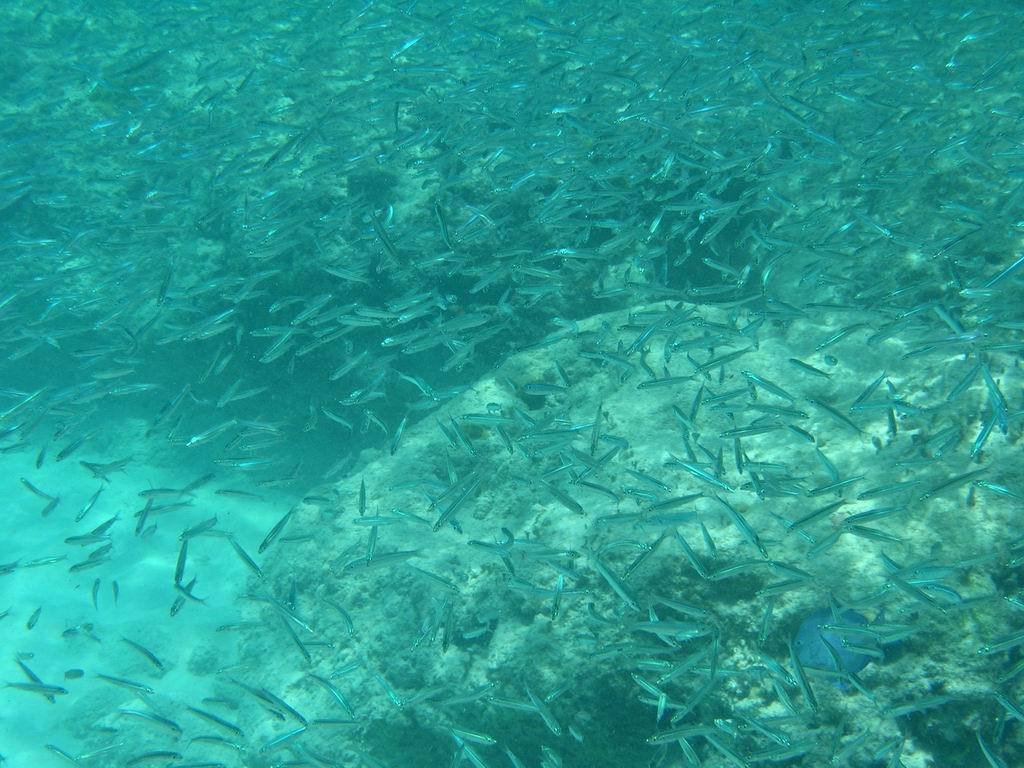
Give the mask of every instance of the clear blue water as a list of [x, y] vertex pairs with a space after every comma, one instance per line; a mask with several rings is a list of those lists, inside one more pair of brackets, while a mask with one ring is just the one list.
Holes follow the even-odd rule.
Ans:
[[[1020, 4], [790, 3], [253, 4], [60, 3], [0, 7], [0, 643], [0, 764], [20, 766], [666, 766], [1011, 766], [1024, 764], [1021, 591], [1024, 130]], [[852, 666], [809, 663], [797, 633], [806, 617], [828, 604], [866, 617], [862, 633], [831, 626]]]

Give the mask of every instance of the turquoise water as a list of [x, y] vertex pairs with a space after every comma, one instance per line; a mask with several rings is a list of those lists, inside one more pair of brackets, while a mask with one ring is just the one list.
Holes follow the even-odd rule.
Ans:
[[7, 4], [0, 11], [0, 521], [0, 753], [3, 766], [723, 767], [728, 766], [1015, 766], [1024, 764], [1022, 356], [1024, 340], [1024, 120], [1021, 5], [540, 3], [502, 5], [325, 3], [309, 6], [173, 3], [147, 7], [119, 3]]

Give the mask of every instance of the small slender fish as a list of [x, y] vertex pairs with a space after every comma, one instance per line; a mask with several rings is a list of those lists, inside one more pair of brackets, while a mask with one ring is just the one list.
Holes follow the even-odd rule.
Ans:
[[263, 573], [260, 567], [251, 557], [237, 541], [232, 534], [228, 538], [237, 555], [248, 568], [259, 578], [263, 579]]
[[75, 522], [80, 522], [92, 509], [95, 505], [103, 491], [104, 487], [102, 485], [83, 507], [81, 511], [75, 516]]
[[240, 727], [226, 720], [211, 712], [188, 705], [185, 707], [196, 716], [227, 730], [239, 738], [245, 738], [245, 733]]
[[180, 542], [179, 554], [176, 563], [174, 578], [174, 584], [180, 584], [184, 576], [187, 560], [187, 554], [189, 539], [184, 537]]
[[562, 732], [561, 727], [551, 710], [543, 699], [535, 695], [527, 685], [526, 690], [528, 697], [534, 708], [550, 731], [556, 736], [560, 736]]
[[683, 461], [670, 454], [670, 461], [666, 463], [671, 466], [680, 466], [694, 477], [710, 484], [724, 491], [733, 491], [732, 487], [697, 465], [692, 463]]
[[40, 683], [24, 682], [6, 682], [6, 687], [27, 692], [36, 693], [47, 697], [59, 695], [67, 695], [68, 691], [64, 688], [59, 686]]
[[815, 405], [829, 415], [836, 421], [846, 426], [858, 434], [863, 434], [863, 430], [850, 419], [846, 416], [827, 403], [819, 399], [811, 398], [806, 398], [807, 402]]
[[185, 443], [186, 447], [193, 447], [207, 442], [215, 438], [224, 432], [234, 427], [238, 422], [234, 419], [230, 419], [192, 436]]
[[[67, 555], [54, 555], [37, 558], [26, 562], [21, 567], [26, 568], [41, 567], [63, 561], [67, 559]], [[2, 565], [0, 567], [0, 574], [7, 572]]]
[[45, 746], [48, 750], [72, 764], [80, 766], [79, 759], [57, 746], [53, 744], [46, 744]]
[[451, 238], [448, 225], [443, 207], [442, 207], [439, 199], [435, 197], [433, 204], [433, 209], [443, 242], [450, 251], [454, 251], [455, 247]]
[[258, 554], [264, 553], [274, 542], [286, 526], [294, 512], [294, 508], [292, 508], [279, 520], [267, 534], [261, 543], [258, 548]]
[[717, 501], [725, 508], [727, 515], [746, 541], [756, 548], [766, 561], [769, 557], [766, 548], [759, 538], [757, 534], [740, 512], [731, 505], [715, 494], [713, 498]]
[[165, 672], [165, 667], [161, 660], [150, 650], [138, 643], [123, 636], [121, 640], [140, 654], [158, 670], [161, 672]]
[[[16, 661], [26, 676], [33, 684], [44, 685], [43, 680], [31, 670], [25, 662], [21, 658], [17, 658]], [[46, 698], [51, 703], [55, 703], [55, 697], [52, 695], [47, 695]]]
[[217, 476], [213, 473], [208, 473], [187, 484], [180, 492], [181, 495], [187, 495], [209, 483], [211, 481]]
[[419, 555], [420, 549], [397, 551], [374, 555], [369, 561], [364, 555], [346, 563], [342, 568], [345, 573], [373, 570], [402, 563]]
[[542, 382], [528, 382], [523, 384], [520, 388], [523, 393], [534, 396], [545, 396], [549, 395], [562, 394], [568, 391], [566, 387], [559, 385]]
[[29, 491], [40, 498], [51, 502], [55, 497], [43, 491], [30, 482], [26, 477], [22, 477], [21, 482]]
[[402, 438], [404, 434], [408, 419], [407, 414], [401, 420], [397, 427], [391, 442], [390, 449], [390, 454], [395, 456]]
[[812, 375], [827, 379], [831, 378], [832, 374], [817, 368], [803, 361], [796, 358], [788, 358], [790, 363], [803, 371]]
[[261, 500], [263, 497], [257, 494], [244, 490], [225, 488], [218, 489], [214, 492], [216, 495], [235, 498], [254, 500]]
[[742, 370], [741, 373], [753, 386], [758, 387], [792, 403], [795, 403], [796, 398], [781, 387], [766, 379], [750, 371]]
[[314, 680], [327, 690], [332, 697], [345, 711], [351, 718], [355, 718], [356, 716], [354, 711], [340, 690], [328, 680], [313, 673], [308, 673], [309, 677]]
[[590, 560], [593, 566], [620, 599], [631, 609], [635, 611], [640, 611], [640, 605], [636, 599], [630, 592], [626, 586], [610, 568], [602, 562], [596, 554], [592, 554]]
[[169, 761], [177, 761], [183, 759], [183, 754], [169, 750], [156, 750], [137, 755], [129, 759], [125, 764], [129, 768], [147, 763], [156, 762], [166, 763]]
[[999, 757], [990, 745], [986, 743], [981, 735], [980, 730], [975, 730], [976, 736], [980, 748], [984, 756], [992, 768], [1008, 768], [1008, 764]]
[[302, 725], [272, 738], [260, 747], [258, 751], [262, 753], [266, 752], [304, 733], [307, 729], [308, 725]]
[[98, 463], [84, 461], [80, 461], [79, 464], [84, 467], [97, 479], [107, 482], [110, 480], [109, 475], [114, 472], [123, 470], [131, 461], [133, 457], [129, 457], [116, 461], [102, 464]]
[[218, 517], [214, 516], [186, 529], [180, 534], [179, 539], [183, 541], [200, 535], [210, 531], [216, 527]]
[[181, 726], [169, 719], [152, 712], [122, 707], [117, 710], [119, 714], [147, 721], [164, 728], [172, 733], [177, 737], [183, 733]]
[[144, 684], [130, 680], [100, 673], [95, 673], [98, 678], [112, 684], [123, 687], [136, 693], [151, 694], [155, 693], [154, 689]]
[[371, 213], [370, 218], [372, 228], [386, 251], [392, 259], [401, 262], [402, 260], [400, 254], [382, 223], [375, 214]]
[[57, 453], [55, 458], [57, 462], [63, 461], [80, 448], [85, 442], [96, 434], [94, 431], [83, 435], [70, 443]]
[[444, 509], [432, 527], [433, 532], [438, 532], [452, 516], [459, 507], [472, 496], [483, 481], [483, 476], [474, 472], [465, 482], [463, 489], [457, 497]]
[[817, 713], [820, 707], [811, 687], [802, 664], [798, 657], [794, 644], [790, 641], [788, 644], [789, 655], [791, 663], [794, 669], [795, 679], [808, 705], [812, 712]]
[[544, 480], [539, 480], [540, 484], [560, 503], [567, 509], [578, 515], [584, 515], [585, 511], [582, 505], [562, 490], [550, 483]]

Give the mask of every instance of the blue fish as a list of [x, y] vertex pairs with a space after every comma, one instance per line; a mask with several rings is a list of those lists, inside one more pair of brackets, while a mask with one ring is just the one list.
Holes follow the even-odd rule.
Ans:
[[[870, 647], [875, 645], [874, 641], [865, 636], [862, 641], [860, 637], [851, 637], [850, 633], [822, 628], [826, 625], [867, 626], [870, 622], [864, 615], [850, 609], [839, 611], [835, 617], [830, 608], [823, 608], [813, 612], [802, 621], [794, 639], [794, 645], [798, 659], [803, 666], [814, 669], [850, 674], [857, 674], [872, 660], [872, 656], [852, 650], [843, 641], [844, 634], [858, 646]], [[835, 660], [826, 646], [826, 642], [833, 649], [840, 663], [840, 668], [836, 669]]]

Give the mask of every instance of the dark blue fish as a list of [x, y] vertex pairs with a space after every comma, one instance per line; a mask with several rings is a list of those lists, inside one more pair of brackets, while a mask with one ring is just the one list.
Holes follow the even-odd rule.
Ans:
[[[822, 628], [827, 625], [866, 626], [870, 623], [867, 618], [858, 612], [849, 609], [838, 612], [837, 618], [828, 607], [815, 611], [805, 618], [798, 629], [794, 639], [794, 645], [797, 656], [803, 666], [815, 669], [851, 674], [859, 673], [873, 658], [869, 655], [852, 650], [842, 641], [845, 634], [848, 643], [871, 648], [875, 643], [869, 638], [851, 637], [850, 633]], [[827, 647], [826, 643], [834, 650], [842, 668], [837, 670], [834, 658]]]

